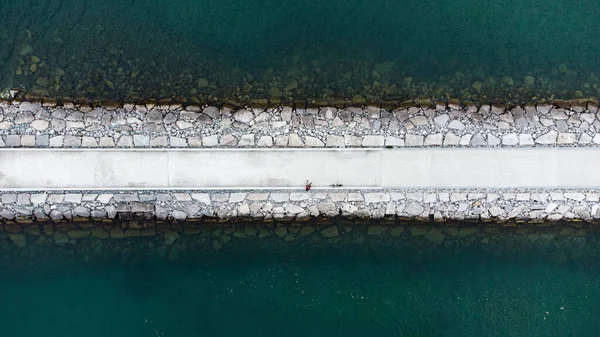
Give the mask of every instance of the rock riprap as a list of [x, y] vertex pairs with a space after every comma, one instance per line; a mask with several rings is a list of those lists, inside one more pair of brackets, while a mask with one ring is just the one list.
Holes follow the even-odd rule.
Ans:
[[77, 106], [71, 103], [62, 105], [11, 101], [0, 101], [0, 147], [19, 147], [120, 148], [169, 147], [173, 148], [228, 147], [479, 147], [582, 146], [600, 146], [600, 118], [597, 101], [559, 102], [520, 106], [486, 105], [443, 103], [414, 104], [385, 109], [375, 105], [359, 107], [298, 107], [282, 106], [253, 108], [182, 105], [130, 104], [108, 107]]
[[181, 191], [141, 191], [115, 192], [98, 191], [76, 192], [3, 192], [0, 198], [0, 221], [6, 226], [15, 222], [48, 221], [59, 222], [88, 219], [98, 221], [108, 221], [137, 218], [176, 221], [215, 219], [233, 221], [255, 220], [260, 221], [280, 220], [285, 221], [302, 221], [312, 218], [331, 218], [338, 217], [379, 219], [388, 218], [393, 219], [444, 222], [449, 221], [498, 222], [518, 222], [537, 223], [563, 221], [579, 221], [594, 222], [600, 220], [600, 190], [527, 190], [519, 191], [497, 190], [317, 190], [308, 192], [292, 190]]

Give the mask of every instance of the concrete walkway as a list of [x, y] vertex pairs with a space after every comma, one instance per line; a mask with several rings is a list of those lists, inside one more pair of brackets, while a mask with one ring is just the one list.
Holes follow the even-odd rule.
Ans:
[[302, 188], [307, 179], [313, 182], [315, 188], [327, 188], [332, 184], [341, 184], [346, 188], [583, 188], [600, 187], [600, 148], [514, 148], [510, 149], [251, 149], [196, 149], [192, 150], [130, 149], [93, 150], [89, 149], [0, 149], [0, 189], [8, 190], [23, 189], [98, 189], [229, 188]]

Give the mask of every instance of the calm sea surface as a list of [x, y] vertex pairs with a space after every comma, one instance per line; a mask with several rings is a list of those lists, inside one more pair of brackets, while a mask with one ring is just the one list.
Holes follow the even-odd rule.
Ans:
[[16, 87], [38, 96], [101, 99], [175, 98], [189, 101], [225, 100], [242, 101], [257, 98], [282, 99], [347, 99], [356, 101], [399, 100], [421, 97], [438, 98], [455, 97], [480, 101], [502, 100], [525, 101], [554, 97], [571, 98], [600, 95], [600, 31], [598, 27], [600, 8], [595, 0], [459, 0], [452, 1], [426, 0], [323, 1], [319, 0], [280, 1], [274, 0], [78, 0], [18, 1], [0, 0], [0, 88]]
[[557, 263], [549, 252], [532, 250], [527, 253], [487, 253], [478, 248], [429, 250], [401, 249], [372, 245], [331, 246], [314, 250], [289, 248], [278, 244], [264, 249], [199, 253], [173, 261], [157, 257], [133, 262], [116, 256], [102, 263], [64, 263], [57, 259], [40, 263], [26, 259], [3, 260], [0, 264], [0, 311], [2, 335], [14, 337], [45, 336], [124, 336], [463, 336], [598, 336], [600, 332], [600, 265], [597, 259], [582, 259]]

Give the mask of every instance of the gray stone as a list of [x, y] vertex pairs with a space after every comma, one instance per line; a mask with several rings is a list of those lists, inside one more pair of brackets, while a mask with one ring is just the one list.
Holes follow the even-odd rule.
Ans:
[[391, 136], [387, 136], [385, 142], [385, 146], [394, 146], [401, 147], [405, 146], [405, 144], [404, 139], [399, 138]]
[[26, 147], [34, 147], [35, 145], [35, 135], [22, 135], [21, 138], [21, 146]]
[[420, 203], [414, 202], [410, 202], [404, 210], [403, 212], [409, 215], [410, 216], [417, 216], [423, 213], [425, 209], [424, 208]]
[[64, 147], [81, 147], [81, 137], [68, 135], [66, 136], [65, 136], [63, 144]]
[[107, 217], [110, 219], [114, 219], [116, 217], [117, 211], [116, 207], [114, 206], [108, 206], [104, 208], [107, 213]]
[[302, 140], [298, 135], [299, 134], [290, 134], [288, 140], [288, 145], [291, 147], [302, 147], [304, 146], [304, 142]]
[[519, 139], [516, 133], [509, 133], [511, 134], [507, 134], [502, 137], [502, 144], [506, 146], [514, 146], [518, 144], [519, 140]]
[[496, 146], [500, 145], [501, 141], [500, 138], [497, 137], [492, 134], [488, 134], [487, 136], [488, 140], [488, 145], [491, 146]]
[[115, 144], [113, 138], [109, 137], [101, 137], [99, 142], [99, 146], [102, 147], [115, 147]]
[[21, 137], [18, 135], [8, 135], [6, 136], [5, 145], [8, 147], [17, 147], [21, 146]]
[[355, 136], [351, 135], [344, 135], [344, 145], [346, 146], [350, 146], [357, 147], [362, 145], [362, 141], [360, 137]]
[[305, 142], [305, 146], [310, 147], [324, 147], [325, 145], [320, 139], [310, 136], [306, 136]]
[[164, 117], [163, 122], [165, 125], [169, 125], [174, 123], [177, 121], [177, 117], [176, 115], [172, 113], [169, 113]]
[[31, 203], [30, 198], [30, 194], [26, 193], [19, 193], [17, 197], [17, 204], [20, 205], [30, 205]]
[[185, 220], [188, 216], [187, 213], [184, 212], [179, 210], [176, 210], [172, 212], [171, 215], [175, 220], [181, 221]]
[[80, 204], [82, 200], [82, 194], [72, 193], [68, 193], [70, 194], [65, 194], [64, 201], [67, 203]]
[[89, 217], [91, 213], [89, 208], [81, 206], [78, 206], [74, 208], [73, 212], [73, 216], [78, 217]]
[[558, 136], [557, 140], [557, 144], [573, 144], [577, 141], [576, 140], [575, 134], [571, 133], [559, 133]]
[[248, 124], [254, 119], [254, 117], [253, 113], [247, 110], [243, 109], [236, 111], [233, 115], [234, 120], [241, 123]]
[[161, 111], [157, 110], [152, 110], [146, 114], [146, 120], [148, 123], [159, 124], [163, 123], [163, 115]]
[[209, 147], [213, 147], [218, 145], [218, 135], [212, 135], [210, 136], [205, 136], [202, 138], [202, 142], [204, 146]]
[[146, 147], [150, 145], [150, 140], [149, 136], [136, 134], [133, 137], [134, 146], [137, 147]]
[[272, 147], [273, 145], [273, 138], [270, 136], [261, 136], [258, 141], [257, 144], [257, 146], [262, 147]]
[[42, 120], [36, 120], [31, 123], [31, 127], [36, 130], [39, 131], [44, 131], [48, 129], [49, 125], [50, 124], [46, 121]]
[[535, 139], [535, 143], [545, 145], [552, 145], [556, 144], [558, 134], [556, 131], [552, 130], [540, 136]]
[[365, 201], [366, 203], [370, 203], [387, 202], [391, 200], [390, 194], [386, 193], [365, 193], [364, 195]]
[[405, 137], [405, 145], [408, 147], [414, 146], [413, 147], [419, 146], [423, 146], [424, 142], [424, 137], [420, 135], [406, 134]]
[[94, 219], [98, 219], [96, 220], [103, 219], [107, 216], [107, 212], [104, 210], [94, 210], [92, 212], [91, 210], [90, 216]]
[[344, 147], [344, 138], [343, 136], [333, 135], [328, 134], [327, 137], [326, 142], [327, 142], [326, 146], [329, 147]]
[[290, 194], [288, 193], [271, 193], [269, 198], [275, 202], [286, 202], [290, 200]]
[[459, 145], [460, 137], [451, 132], [447, 132], [444, 138], [443, 146], [455, 146]]
[[416, 126], [424, 126], [429, 124], [427, 117], [423, 116], [417, 116], [410, 118], [410, 121]]
[[449, 118], [448, 114], [443, 114], [434, 118], [434, 122], [437, 126], [441, 128], [445, 127], [449, 120]]
[[63, 131], [67, 126], [67, 122], [61, 119], [53, 119], [50, 123], [52, 127], [52, 130], [59, 132]]
[[134, 147], [133, 140], [134, 139], [130, 136], [121, 136], [118, 141], [117, 143], [117, 147]]
[[568, 130], [568, 124], [563, 120], [559, 120], [555, 122], [556, 128], [559, 132], [563, 132]]
[[382, 147], [384, 144], [384, 136], [381, 136], [369, 135], [364, 137], [361, 145], [364, 147]]
[[49, 215], [50, 215], [50, 218], [54, 221], [58, 221], [63, 219], [64, 218], [63, 213], [57, 210], [52, 210]]
[[[222, 135], [219, 141], [219, 144], [222, 146], [233, 146], [237, 145], [237, 139], [234, 135], [230, 134], [224, 134], [226, 135]], [[206, 141], [202, 140], [205, 144], [206, 146]]]
[[169, 137], [169, 142], [171, 147], [187, 147], [187, 141], [185, 138], [177, 137]]
[[82, 136], [82, 142], [81, 146], [84, 147], [98, 147], [98, 145], [97, 140], [93, 137], [84, 136], [83, 138]]
[[255, 145], [255, 141], [254, 134], [246, 134], [241, 136], [239, 142], [238, 141], [238, 146], [253, 146]]
[[465, 126], [461, 121], [457, 120], [453, 120], [448, 124], [448, 128], [456, 130], [464, 130], [465, 128]]
[[487, 145], [487, 143], [484, 137], [481, 133], [477, 133], [471, 138], [470, 145], [475, 146], [483, 146]]
[[34, 117], [32, 113], [30, 112], [25, 112], [21, 113], [17, 113], [14, 119], [14, 123], [17, 124], [28, 124], [34, 121]]
[[425, 138], [424, 143], [425, 146], [441, 146], [443, 142], [443, 138], [444, 138], [443, 134], [439, 133], [437, 134], [430, 134]]
[[580, 202], [584, 200], [585, 198], [585, 194], [581, 193], [566, 192], [565, 194], [564, 192], [564, 196], [566, 199], [578, 201]]
[[520, 134], [519, 137], [519, 145], [522, 146], [532, 146], [534, 145], [534, 141], [531, 135], [529, 134]]
[[113, 195], [113, 201], [117, 203], [139, 201], [139, 198], [137, 193], [131, 193], [127, 194], [117, 194]]

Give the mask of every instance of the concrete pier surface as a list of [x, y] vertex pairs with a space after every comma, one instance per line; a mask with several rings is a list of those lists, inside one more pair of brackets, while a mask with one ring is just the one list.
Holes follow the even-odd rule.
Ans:
[[306, 180], [312, 181], [315, 188], [328, 188], [332, 185], [341, 184], [343, 188], [591, 188], [600, 187], [600, 148], [457, 148], [453, 149], [417, 148], [389, 149], [383, 148], [361, 149], [154, 149], [33, 149], [14, 148], [0, 150], [0, 190], [105, 189], [203, 189], [302, 188]]

